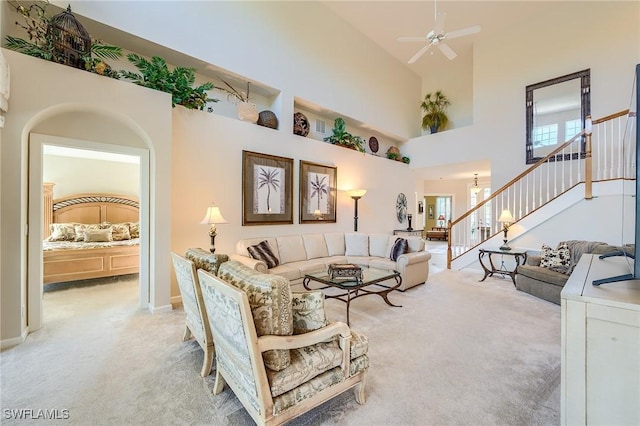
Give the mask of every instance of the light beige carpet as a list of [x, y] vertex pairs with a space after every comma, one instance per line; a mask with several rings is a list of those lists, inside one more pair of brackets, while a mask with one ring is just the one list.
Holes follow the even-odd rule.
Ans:
[[[370, 368], [366, 386], [367, 403], [361, 406], [356, 403], [352, 392], [348, 392], [293, 421], [293, 425], [559, 425], [560, 405], [560, 307], [517, 291], [509, 279], [491, 278], [480, 284], [481, 273], [444, 271], [431, 273], [427, 284], [389, 296], [403, 308], [388, 307], [377, 295], [357, 299], [351, 306], [351, 326], [366, 333], [370, 340]], [[112, 283], [45, 293], [45, 326], [28, 337], [25, 344], [0, 352], [2, 424], [153, 425], [175, 424], [248, 425], [253, 423], [229, 388], [215, 398], [211, 393], [215, 375], [202, 379], [199, 374], [204, 355], [195, 341], [181, 342], [184, 320], [181, 308], [166, 314], [152, 315], [137, 308], [137, 280], [135, 276]], [[69, 421], [17, 420], [7, 418], [7, 410], [46, 409], [68, 410]], [[345, 304], [334, 299], [326, 302], [330, 320], [345, 321]]]

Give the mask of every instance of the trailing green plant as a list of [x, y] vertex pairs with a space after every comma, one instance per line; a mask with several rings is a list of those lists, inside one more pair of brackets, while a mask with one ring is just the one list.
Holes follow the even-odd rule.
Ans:
[[[54, 48], [54, 32], [50, 30], [53, 17], [47, 15], [47, 8], [50, 4], [46, 1], [37, 1], [25, 7], [17, 1], [16, 11], [22, 16], [24, 23], [15, 22], [16, 25], [25, 30], [28, 36], [28, 40], [8, 35], [6, 37], [6, 48], [25, 54], [45, 60], [60, 63], [65, 63], [64, 53]], [[122, 55], [122, 48], [115, 46], [107, 45], [98, 40], [92, 40], [90, 54], [82, 57], [85, 70], [114, 78], [119, 78], [119, 73], [111, 68], [103, 59], [119, 59]]]
[[121, 76], [141, 86], [158, 90], [172, 94], [172, 106], [181, 105], [189, 109], [193, 109], [204, 110], [208, 103], [213, 102], [218, 102], [218, 99], [209, 98], [207, 91], [214, 89], [213, 83], [208, 82], [194, 88], [195, 80], [195, 68], [176, 67], [171, 71], [169, 70], [165, 60], [157, 56], [152, 57], [150, 61], [143, 57], [136, 54], [131, 53], [127, 55], [128, 60], [137, 67], [140, 73], [136, 73], [128, 71], [121, 71]]
[[445, 111], [450, 104], [449, 99], [444, 95], [442, 91], [438, 90], [438, 91], [426, 94], [424, 100], [420, 105], [425, 113], [422, 120], [422, 129], [430, 129], [432, 133], [434, 133], [445, 127], [449, 121]]
[[346, 125], [344, 119], [339, 117], [334, 120], [334, 126], [332, 130], [332, 135], [325, 137], [324, 140], [336, 145], [338, 145], [353, 149], [361, 152], [365, 152], [364, 145], [364, 140], [362, 137], [353, 135], [346, 130]]

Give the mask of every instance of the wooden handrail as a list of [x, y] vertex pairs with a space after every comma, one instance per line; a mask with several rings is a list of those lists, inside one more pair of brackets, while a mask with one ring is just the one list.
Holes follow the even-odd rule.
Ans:
[[[459, 223], [484, 206], [499, 196], [509, 188], [539, 167], [548, 162], [549, 159], [555, 156], [577, 140], [577, 138], [588, 137], [584, 129], [581, 132], [575, 135], [570, 139], [558, 147], [541, 159], [494, 192], [487, 198], [482, 201], [459, 217], [454, 220], [447, 223], [448, 232], [447, 233], [447, 267], [450, 268], [452, 257], [451, 249], [452, 237], [452, 230], [453, 226]], [[592, 124], [598, 124], [618, 118], [629, 114], [631, 110], [627, 109], [596, 119], [592, 120]], [[591, 197], [590, 191], [587, 192], [586, 199]], [[590, 146], [588, 146], [589, 153], [585, 153], [590, 157]]]

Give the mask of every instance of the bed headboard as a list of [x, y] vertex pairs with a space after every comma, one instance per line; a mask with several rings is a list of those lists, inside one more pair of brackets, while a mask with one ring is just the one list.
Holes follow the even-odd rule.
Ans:
[[122, 195], [97, 193], [93, 194], [78, 194], [57, 199], [52, 199], [52, 192], [53, 184], [45, 184], [44, 195], [44, 235], [45, 239], [50, 233], [49, 227], [50, 223], [66, 223], [73, 222], [89, 224], [97, 224], [107, 221], [112, 223], [139, 222], [139, 203], [137, 198]]

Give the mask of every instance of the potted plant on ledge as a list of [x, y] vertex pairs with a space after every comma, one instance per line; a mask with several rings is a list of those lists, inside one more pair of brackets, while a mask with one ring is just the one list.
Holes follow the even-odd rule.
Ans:
[[365, 152], [364, 145], [363, 146], [364, 140], [359, 136], [355, 136], [346, 131], [346, 125], [343, 118], [339, 117], [334, 120], [334, 126], [332, 130], [332, 135], [324, 138], [324, 141], [327, 141], [333, 144], [356, 150], [361, 152]]
[[420, 105], [425, 113], [422, 120], [422, 127], [424, 130], [429, 129], [431, 133], [436, 133], [447, 125], [448, 121], [448, 118], [446, 114], [446, 110], [450, 103], [449, 99], [444, 95], [442, 91], [438, 90], [438, 91], [425, 95], [425, 99]]

